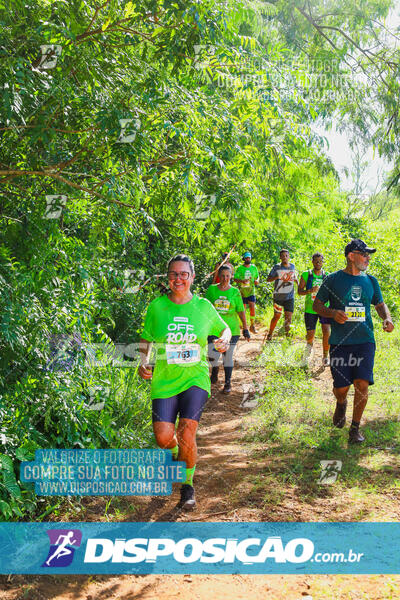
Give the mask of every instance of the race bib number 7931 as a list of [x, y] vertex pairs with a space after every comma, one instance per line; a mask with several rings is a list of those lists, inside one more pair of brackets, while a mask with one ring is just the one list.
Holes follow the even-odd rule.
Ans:
[[176, 344], [178, 345], [166, 344], [166, 351], [167, 363], [170, 364], [189, 365], [200, 361], [200, 344]]

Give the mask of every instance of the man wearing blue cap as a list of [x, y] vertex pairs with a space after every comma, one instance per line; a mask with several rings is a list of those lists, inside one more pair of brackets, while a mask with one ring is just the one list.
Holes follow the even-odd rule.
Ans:
[[259, 283], [259, 273], [257, 267], [251, 262], [252, 256], [250, 252], [246, 251], [243, 255], [243, 265], [241, 265], [235, 270], [234, 280], [238, 285], [241, 293], [244, 305], [248, 304], [250, 311], [250, 330], [252, 333], [256, 333], [255, 324], [255, 304], [256, 300], [255, 295], [255, 288]]
[[[333, 424], [339, 428], [344, 427], [346, 419], [347, 395], [350, 385], [354, 385], [353, 419], [349, 432], [349, 443], [360, 443], [365, 439], [359, 430], [360, 421], [368, 399], [368, 387], [373, 384], [373, 370], [375, 350], [375, 342], [370, 307], [372, 303], [383, 322], [383, 331], [392, 332], [394, 327], [389, 310], [383, 300], [379, 284], [376, 278], [366, 273], [371, 255], [376, 252], [376, 248], [369, 248], [366, 243], [359, 239], [354, 239], [344, 247], [347, 264], [345, 269], [337, 271], [327, 276], [320, 287], [312, 308], [320, 315], [331, 319], [330, 352], [330, 366], [333, 379], [333, 391], [337, 401], [336, 408], [333, 417]], [[325, 305], [329, 300], [329, 308]]]

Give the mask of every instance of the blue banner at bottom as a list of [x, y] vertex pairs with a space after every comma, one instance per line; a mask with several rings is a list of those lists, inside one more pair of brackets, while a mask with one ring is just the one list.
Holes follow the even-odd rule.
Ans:
[[0, 523], [0, 574], [177, 574], [181, 573], [218, 574], [400, 574], [400, 523], [258, 523], [254, 522], [230, 523], [173, 523], [169, 522], [146, 523]]

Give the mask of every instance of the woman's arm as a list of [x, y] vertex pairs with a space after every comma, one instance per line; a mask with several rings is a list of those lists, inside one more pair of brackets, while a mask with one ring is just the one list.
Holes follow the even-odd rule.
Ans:
[[152, 343], [142, 338], [141, 338], [139, 342], [140, 365], [138, 372], [140, 376], [144, 379], [152, 379], [152, 371], [149, 364]]
[[216, 349], [220, 352], [226, 352], [229, 346], [230, 340], [232, 336], [231, 331], [229, 327], [226, 327], [221, 333], [219, 338], [214, 341], [214, 345]]
[[238, 311], [238, 313], [237, 313], [242, 323], [243, 329], [248, 329], [246, 317], [245, 311], [243, 309], [242, 311]]

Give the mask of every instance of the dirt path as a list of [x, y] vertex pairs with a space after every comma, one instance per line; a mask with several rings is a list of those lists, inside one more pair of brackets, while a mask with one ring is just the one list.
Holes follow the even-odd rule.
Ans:
[[[254, 449], [243, 441], [243, 419], [249, 409], [243, 406], [245, 386], [257, 380], [257, 371], [245, 365], [233, 370], [232, 393], [227, 396], [220, 393], [221, 385], [215, 386], [201, 421], [198, 436], [199, 458], [195, 479], [197, 510], [191, 514], [178, 510], [179, 486], [175, 486], [173, 496], [165, 498], [116, 499], [106, 515], [104, 500], [92, 497], [85, 502], [85, 521], [113, 520], [120, 521], [240, 521], [319, 520], [318, 512], [312, 512], [321, 502], [332, 503], [332, 498], [317, 498], [314, 506], [298, 506], [299, 498], [292, 497], [290, 490], [286, 490], [282, 501], [277, 500], [275, 509], [265, 513], [265, 507], [253, 493], [253, 481], [262, 474], [266, 463], [273, 458], [255, 461], [251, 456]], [[3, 591], [0, 595], [1, 600], [89, 600], [119, 598], [126, 600], [157, 598], [161, 600], [176, 598], [207, 600], [216, 598], [233, 599], [258, 599], [263, 596], [276, 600], [324, 599], [385, 600], [400, 598], [400, 576], [297, 576], [263, 575], [253, 576], [236, 574], [216, 576], [207, 575], [85, 576], [45, 576], [24, 578], [17, 576], [2, 579]], [[311, 365], [315, 385], [324, 398], [330, 401], [331, 385], [329, 370], [320, 368], [321, 358], [318, 350]], [[236, 357], [254, 359], [260, 351], [264, 334], [262, 330], [250, 342], [240, 341]], [[223, 384], [223, 371], [221, 366], [220, 379]], [[266, 375], [264, 369], [258, 377]], [[306, 514], [312, 515], [308, 520]]]
[[[233, 372], [231, 394], [225, 395], [221, 393], [224, 381], [224, 370], [220, 364], [219, 383], [212, 387], [212, 393], [201, 418], [197, 438], [199, 458], [194, 478], [197, 506], [195, 512], [189, 513], [176, 509], [180, 497], [179, 486], [175, 484], [173, 494], [169, 497], [136, 497], [133, 503], [125, 500], [119, 503], [120, 508], [124, 513], [124, 517], [115, 520], [136, 521], [259, 521], [259, 511], [253, 508], [233, 506], [232, 498], [237, 488], [253, 471], [255, 475], [259, 470], [259, 466], [253, 465], [249, 456], [250, 450], [242, 443], [243, 429], [243, 417], [250, 410], [241, 406], [244, 396], [245, 386], [257, 379], [257, 372], [249, 366], [236, 367]], [[260, 331], [248, 342], [240, 340], [235, 356], [237, 361], [243, 362], [252, 360], [259, 354], [265, 333]], [[86, 501], [87, 511], [85, 515], [85, 521], [99, 521], [99, 515], [104, 514], [104, 501], [94, 498]]]

